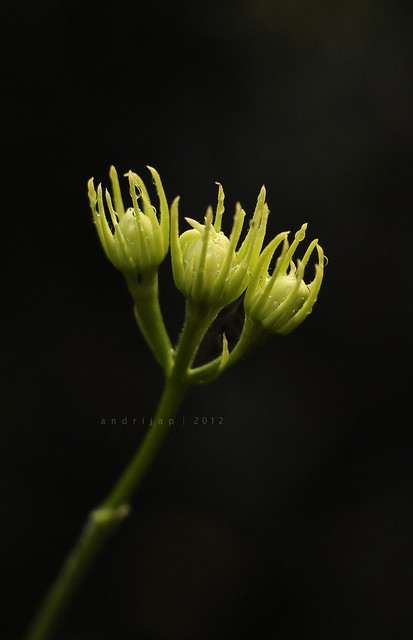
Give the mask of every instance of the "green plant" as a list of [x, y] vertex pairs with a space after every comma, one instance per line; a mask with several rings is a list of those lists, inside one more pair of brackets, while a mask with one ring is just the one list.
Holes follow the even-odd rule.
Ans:
[[[218, 203], [214, 214], [209, 206], [203, 224], [192, 219], [186, 218], [191, 228], [180, 235], [178, 226], [178, 197], [173, 201], [170, 212], [159, 174], [149, 167], [158, 194], [160, 214], [158, 218], [143, 180], [130, 170], [127, 175], [132, 206], [125, 208], [116, 171], [113, 166], [110, 170], [113, 196], [106, 190], [104, 195], [101, 185], [95, 190], [92, 178], [89, 182], [89, 198], [94, 222], [106, 256], [124, 276], [133, 299], [136, 319], [145, 339], [164, 372], [165, 385], [153, 422], [137, 452], [105, 500], [91, 512], [81, 537], [61, 570], [27, 636], [27, 640], [44, 640], [51, 637], [66, 608], [99, 551], [109, 537], [129, 513], [129, 501], [149, 468], [167, 434], [189, 386], [214, 380], [248, 351], [274, 333], [287, 334], [297, 327], [313, 309], [323, 278], [324, 254], [316, 239], [311, 242], [301, 260], [292, 261], [299, 243], [304, 240], [307, 224], [302, 225], [290, 246], [287, 238], [288, 232], [280, 233], [262, 250], [269, 211], [264, 186], [260, 191], [254, 213], [244, 240], [240, 243], [245, 214], [240, 204], [236, 206], [232, 229], [229, 238], [220, 230], [224, 211], [224, 190], [218, 183]], [[222, 336], [222, 352], [220, 356], [201, 366], [193, 366], [194, 359], [204, 335], [221, 310], [243, 295], [245, 316], [243, 330], [234, 348], [229, 352], [226, 336]], [[186, 299], [186, 310], [183, 328], [177, 346], [173, 347], [165, 326], [158, 295], [158, 269], [168, 252], [170, 244], [174, 282]], [[304, 281], [305, 269], [314, 249], [318, 255], [314, 279], [308, 285]], [[270, 265], [280, 244], [281, 250], [270, 275]]]

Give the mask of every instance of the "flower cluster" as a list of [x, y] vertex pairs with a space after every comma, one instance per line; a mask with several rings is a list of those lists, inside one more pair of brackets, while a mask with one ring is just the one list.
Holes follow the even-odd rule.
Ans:
[[[106, 214], [101, 184], [95, 190], [92, 178], [89, 182], [89, 198], [95, 224], [104, 250], [108, 258], [127, 278], [130, 290], [135, 299], [135, 312], [144, 335], [160, 362], [166, 363], [169, 368], [173, 365], [173, 351], [163, 320], [158, 301], [157, 272], [168, 251], [170, 243], [172, 267], [175, 284], [187, 299], [187, 309], [202, 325], [202, 334], [221, 310], [244, 294], [245, 326], [233, 353], [229, 354], [225, 337], [221, 367], [237, 357], [264, 335], [271, 333], [287, 334], [299, 326], [312, 310], [322, 283], [324, 270], [324, 253], [316, 238], [310, 243], [301, 260], [295, 258], [295, 252], [305, 237], [307, 224], [302, 225], [290, 246], [288, 239], [289, 232], [281, 232], [262, 250], [269, 212], [265, 187], [261, 188], [245, 239], [240, 240], [246, 213], [237, 203], [231, 231], [227, 237], [221, 229], [224, 210], [224, 193], [222, 185], [218, 183], [218, 200], [215, 214], [210, 206], [202, 223], [190, 218], [185, 218], [191, 228], [180, 234], [178, 219], [179, 198], [175, 198], [169, 209], [160, 177], [156, 170], [149, 167], [159, 197], [160, 218], [151, 203], [145, 184], [139, 176], [131, 171], [127, 173], [132, 206], [125, 210], [116, 171], [112, 166], [110, 173], [112, 188], [112, 197], [106, 189], [105, 196], [108, 212]], [[318, 258], [314, 279], [307, 284], [304, 279], [306, 266], [315, 250]], [[279, 246], [281, 251], [271, 270], [270, 265]], [[141, 287], [141, 281], [144, 276], [151, 287]]]

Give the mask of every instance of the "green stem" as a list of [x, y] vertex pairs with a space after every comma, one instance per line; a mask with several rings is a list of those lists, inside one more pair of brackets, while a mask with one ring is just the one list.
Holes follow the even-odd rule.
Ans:
[[178, 375], [184, 377], [189, 382], [191, 382], [191, 375], [190, 366], [195, 356], [200, 343], [208, 328], [216, 317], [216, 314], [207, 315], [207, 312], [203, 313], [197, 308], [187, 302], [184, 327], [180, 339], [174, 363], [173, 371]]
[[97, 509], [91, 512], [87, 523], [77, 543], [68, 558], [45, 600], [25, 640], [46, 640], [51, 637], [57, 625], [77, 591], [98, 553], [129, 512], [128, 502], [140, 484], [166, 437], [172, 424], [172, 419], [181, 403], [187, 387], [185, 382], [179, 384], [176, 379], [167, 378], [164, 390], [159, 406], [150, 429], [134, 457], [110, 493]]
[[172, 367], [173, 357], [173, 350], [169, 336], [165, 326], [159, 303], [158, 288], [158, 272], [154, 271], [153, 273], [143, 274], [139, 282], [127, 277], [127, 282], [129, 290], [135, 302], [134, 310], [136, 319], [144, 337], [159, 363], [167, 374]]
[[[230, 352], [228, 360], [225, 366], [225, 369], [233, 365], [246, 355], [252, 348], [261, 343], [264, 334], [260, 325], [250, 318], [246, 318], [241, 335], [233, 350]], [[221, 356], [218, 357], [204, 365], [192, 369], [189, 373], [190, 384], [201, 384], [210, 380], [211, 376], [215, 375], [221, 361]]]
[[92, 512], [78, 542], [73, 549], [45, 600], [27, 635], [25, 640], [48, 640], [52, 635], [76, 592], [81, 585], [94, 560], [106, 542], [128, 514], [129, 510], [128, 502], [140, 484], [170, 430], [175, 415], [182, 401], [189, 384], [189, 368], [202, 338], [208, 326], [207, 321], [188, 307], [184, 327], [176, 353], [176, 357], [166, 377], [166, 381], [162, 397], [151, 427], [134, 457], [109, 494], [99, 507]]

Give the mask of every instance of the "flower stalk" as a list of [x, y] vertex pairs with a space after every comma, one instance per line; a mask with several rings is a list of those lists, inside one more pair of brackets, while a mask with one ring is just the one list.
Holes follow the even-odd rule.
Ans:
[[51, 588], [28, 633], [25, 640], [48, 640], [52, 638], [84, 580], [98, 554], [123, 521], [130, 513], [129, 501], [141, 483], [169, 432], [175, 415], [181, 403], [187, 387], [184, 381], [180, 381], [171, 376], [167, 378], [159, 406], [150, 428], [132, 460], [105, 500], [90, 513], [87, 522], [79, 539], [63, 566], [61, 571]]

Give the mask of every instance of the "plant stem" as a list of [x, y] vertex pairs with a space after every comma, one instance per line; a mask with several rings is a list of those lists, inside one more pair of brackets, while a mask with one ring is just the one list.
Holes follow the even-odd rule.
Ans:
[[26, 636], [26, 640], [46, 640], [51, 637], [57, 625], [83, 580], [101, 548], [129, 513], [128, 502], [146, 474], [168, 433], [173, 422], [172, 418], [175, 414], [183, 398], [187, 387], [187, 383], [179, 384], [175, 379], [167, 378], [163, 394], [151, 427], [134, 457], [110, 493], [97, 509], [92, 511], [80, 538], [66, 561], [60, 573], [51, 588], [31, 628]]
[[155, 271], [151, 273], [143, 274], [140, 281], [136, 281], [130, 277], [126, 278], [129, 290], [135, 302], [134, 311], [137, 322], [141, 331], [157, 360], [167, 374], [170, 370], [172, 366], [173, 356], [173, 349], [164, 322], [159, 303], [158, 290], [158, 273]]
[[[225, 368], [232, 366], [242, 358], [254, 347], [261, 343], [264, 333], [257, 323], [250, 318], [245, 321], [241, 335], [237, 343], [229, 355]], [[221, 356], [218, 357], [204, 365], [192, 369], [189, 373], [190, 384], [202, 384], [209, 379], [211, 374], [214, 375], [221, 360]]]
[[129, 513], [129, 500], [139, 486], [167, 435], [173, 423], [173, 419], [182, 401], [189, 384], [188, 370], [203, 336], [208, 326], [207, 321], [188, 308], [183, 330], [172, 367], [167, 375], [164, 390], [152, 425], [134, 457], [104, 501], [91, 513], [80, 538], [69, 556], [56, 580], [52, 586], [27, 635], [25, 640], [48, 640], [52, 635], [76, 592], [81, 585], [94, 560], [106, 542]]

